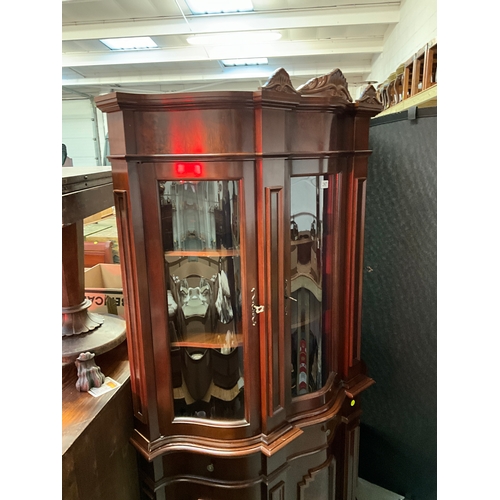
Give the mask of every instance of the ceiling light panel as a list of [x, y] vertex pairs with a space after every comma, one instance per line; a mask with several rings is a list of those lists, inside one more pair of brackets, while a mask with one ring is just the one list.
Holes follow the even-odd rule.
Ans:
[[149, 37], [134, 37], [130, 38], [123, 38], [101, 39], [100, 41], [110, 49], [113, 50], [136, 50], [158, 48], [157, 44]]
[[217, 14], [222, 13], [245, 12], [249, 12], [254, 10], [251, 0], [186, 0], [186, 3], [193, 14]]

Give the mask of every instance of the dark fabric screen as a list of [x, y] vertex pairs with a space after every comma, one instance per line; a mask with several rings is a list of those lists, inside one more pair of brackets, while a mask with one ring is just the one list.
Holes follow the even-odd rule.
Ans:
[[435, 500], [437, 496], [437, 288], [436, 224], [437, 220], [437, 107], [418, 111], [416, 119], [408, 120], [409, 112], [373, 119], [370, 131], [370, 147], [373, 151], [369, 164], [367, 188], [362, 329], [362, 356], [376, 384], [363, 393], [363, 414], [361, 418], [359, 477], [413, 500]]

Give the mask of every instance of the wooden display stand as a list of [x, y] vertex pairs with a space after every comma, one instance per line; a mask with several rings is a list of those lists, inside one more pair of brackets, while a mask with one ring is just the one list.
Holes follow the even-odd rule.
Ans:
[[[143, 498], [272, 500], [315, 499], [355, 500], [362, 391], [375, 382], [367, 376], [360, 354], [364, 214], [370, 118], [383, 110], [374, 88], [369, 86], [358, 101], [352, 101], [344, 75], [338, 69], [295, 89], [285, 69], [280, 69], [258, 91], [147, 95], [114, 93], [96, 98], [96, 104], [107, 116], [124, 292], [129, 306], [126, 313], [134, 419], [132, 442], [139, 452]], [[227, 354], [227, 363], [220, 365], [220, 354]], [[290, 230], [291, 219], [298, 224], [297, 230]]]

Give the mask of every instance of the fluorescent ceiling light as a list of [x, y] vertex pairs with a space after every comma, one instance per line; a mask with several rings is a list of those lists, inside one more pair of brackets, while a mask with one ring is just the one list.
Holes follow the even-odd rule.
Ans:
[[149, 37], [133, 37], [129, 38], [124, 38], [102, 39], [100, 41], [112, 50], [128, 50], [149, 49], [158, 47], [156, 43]]
[[250, 31], [246, 32], [238, 32], [220, 33], [197, 35], [190, 36], [186, 39], [189, 44], [194, 45], [228, 45], [246, 43], [257, 43], [274, 41], [279, 40], [282, 36], [280, 32], [272, 31]]
[[249, 58], [245, 59], [231, 59], [221, 60], [222, 64], [227, 67], [240, 66], [266, 65], [268, 64], [268, 58]]
[[251, 0], [186, 0], [187, 5], [193, 14], [210, 14], [254, 11]]

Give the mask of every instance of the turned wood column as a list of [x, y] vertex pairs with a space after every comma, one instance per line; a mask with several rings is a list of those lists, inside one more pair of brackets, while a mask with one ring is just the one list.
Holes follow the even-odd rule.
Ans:
[[88, 309], [91, 304], [89, 300], [85, 298], [84, 285], [84, 255], [83, 232], [83, 221], [80, 220], [62, 228], [62, 336], [68, 336], [82, 334], [93, 330], [101, 325], [104, 320], [101, 315], [93, 313], [89, 313]]

